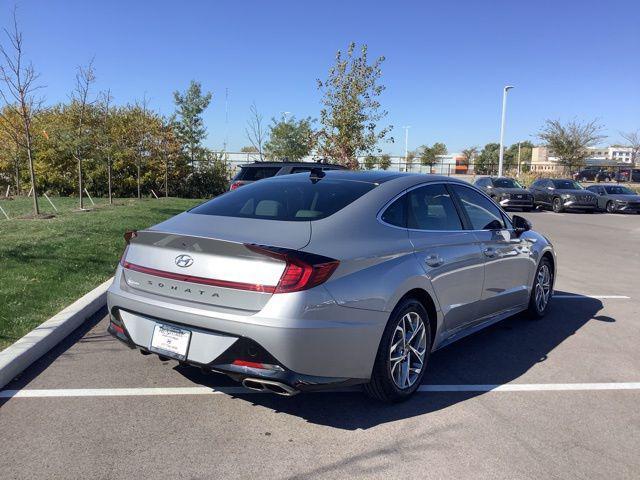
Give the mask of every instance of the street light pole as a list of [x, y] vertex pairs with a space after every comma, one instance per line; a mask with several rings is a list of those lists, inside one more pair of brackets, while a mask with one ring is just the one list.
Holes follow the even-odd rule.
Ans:
[[408, 171], [408, 132], [409, 128], [412, 128], [409, 126], [404, 126], [403, 128], [405, 131], [405, 171]]
[[512, 86], [505, 86], [503, 90], [502, 113], [501, 123], [500, 138], [499, 162], [498, 169], [498, 176], [503, 176], [503, 165], [504, 149], [503, 145], [504, 139], [504, 135], [506, 116], [507, 91], [515, 87]]

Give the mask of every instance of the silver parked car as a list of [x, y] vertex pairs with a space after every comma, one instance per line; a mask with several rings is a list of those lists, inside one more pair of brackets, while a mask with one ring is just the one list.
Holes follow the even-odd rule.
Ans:
[[273, 177], [222, 195], [144, 231], [127, 233], [127, 247], [108, 293], [109, 333], [132, 347], [231, 376], [248, 388], [289, 395], [304, 391], [364, 383], [367, 393], [386, 402], [406, 399], [419, 387], [431, 352], [509, 316], [527, 310], [534, 318], [546, 314], [553, 289], [557, 261], [551, 244], [522, 217], [509, 217], [494, 201], [472, 185], [445, 177], [384, 172], [317, 171]]

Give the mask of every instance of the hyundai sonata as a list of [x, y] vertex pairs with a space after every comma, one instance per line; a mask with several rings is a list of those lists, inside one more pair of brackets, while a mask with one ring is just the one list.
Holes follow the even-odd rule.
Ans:
[[108, 295], [109, 332], [130, 347], [227, 375], [251, 389], [290, 395], [298, 392], [362, 384], [371, 396], [389, 402], [405, 399], [418, 389], [432, 352], [504, 318], [527, 310], [534, 318], [545, 315], [553, 292], [556, 264], [553, 248], [545, 237], [531, 230], [529, 222], [518, 215], [511, 218], [485, 194], [467, 183], [445, 177], [384, 172], [350, 172], [313, 170], [309, 173], [273, 177], [224, 194], [146, 230], [126, 233], [127, 245]]

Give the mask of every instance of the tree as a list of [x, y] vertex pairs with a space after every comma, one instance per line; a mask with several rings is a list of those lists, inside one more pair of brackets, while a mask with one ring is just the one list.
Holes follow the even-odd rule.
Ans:
[[212, 97], [212, 92], [203, 93], [202, 88], [200, 83], [192, 80], [184, 95], [177, 91], [174, 92], [174, 100], [177, 109], [176, 113], [177, 119], [175, 126], [176, 130], [176, 134], [184, 146], [186, 154], [188, 157], [193, 171], [195, 161], [203, 158], [204, 150], [201, 144], [207, 136], [207, 132], [202, 119], [202, 114], [210, 104]]
[[72, 140], [72, 152], [77, 162], [79, 207], [82, 211], [84, 207], [83, 202], [83, 158], [88, 147], [87, 142], [90, 132], [87, 123], [88, 106], [90, 106], [89, 97], [90, 89], [96, 78], [92, 60], [85, 66], [79, 66], [76, 75], [76, 82], [71, 99], [71, 108], [74, 113], [76, 128], [76, 132], [75, 136]]
[[109, 89], [107, 91], [103, 93], [99, 102], [99, 107], [102, 112], [98, 135], [98, 147], [101, 151], [106, 162], [107, 171], [108, 197], [109, 204], [113, 204], [112, 187], [112, 166], [113, 144], [111, 140], [111, 133], [113, 114], [111, 104], [112, 97]]
[[437, 164], [439, 156], [447, 155], [447, 148], [444, 143], [436, 142], [430, 147], [427, 145], [423, 145], [419, 150], [419, 155], [420, 161], [423, 166], [428, 166], [431, 170], [433, 166]]
[[589, 152], [588, 148], [595, 145], [607, 137], [601, 134], [602, 128], [595, 120], [584, 123], [575, 120], [563, 124], [558, 120], [547, 120], [538, 134], [539, 138], [544, 141], [554, 156], [558, 158], [558, 163], [568, 169], [574, 167], [580, 167], [584, 165], [585, 159], [589, 156]]
[[499, 158], [500, 145], [497, 143], [490, 143], [485, 145], [481, 152], [476, 158], [474, 169], [475, 173], [482, 174], [493, 174], [497, 169]]
[[0, 43], [0, 57], [3, 61], [0, 65], [0, 83], [5, 85], [0, 90], [0, 96], [5, 103], [5, 107], [0, 114], [3, 124], [7, 126], [24, 149], [26, 153], [33, 196], [34, 215], [39, 215], [39, 209], [37, 187], [34, 166], [35, 159], [32, 142], [32, 123], [40, 109], [43, 100], [36, 97], [35, 93], [40, 88], [36, 83], [39, 76], [31, 63], [26, 64], [23, 55], [23, 38], [18, 26], [16, 12], [14, 8], [12, 30], [4, 30], [10, 46], [8, 50], [4, 45]]
[[418, 155], [416, 151], [408, 151], [405, 157], [406, 165], [406, 170], [407, 172], [411, 171], [413, 163], [417, 156]]
[[377, 131], [377, 122], [381, 121], [387, 114], [382, 108], [378, 99], [385, 89], [379, 82], [382, 76], [381, 65], [385, 58], [381, 56], [369, 65], [366, 45], [361, 46], [360, 55], [354, 54], [355, 43], [350, 43], [345, 56], [338, 50], [334, 64], [330, 69], [326, 81], [317, 80], [318, 89], [322, 92], [322, 108], [320, 114], [321, 127], [318, 134], [320, 156], [335, 159], [344, 165], [354, 169], [359, 168], [358, 159], [360, 155], [374, 152], [378, 143], [384, 139], [392, 129], [391, 125]]
[[627, 144], [631, 150], [631, 168], [635, 168], [635, 167], [640, 155], [640, 129], [635, 131], [625, 132], [620, 132], [620, 134]]
[[506, 149], [503, 160], [504, 164], [504, 169], [507, 170], [518, 167], [518, 162], [519, 160], [521, 165], [530, 164], [533, 146], [532, 142], [528, 141], [521, 141], [513, 144]]
[[380, 162], [379, 162], [381, 170], [388, 170], [388, 169], [391, 165], [391, 156], [388, 154], [382, 154], [380, 157]]
[[364, 161], [364, 168], [367, 170], [371, 170], [375, 168], [377, 161], [377, 159], [375, 155], [369, 154], [365, 156]]
[[254, 101], [250, 108], [250, 117], [247, 123], [247, 127], [245, 128], [245, 132], [248, 139], [255, 151], [259, 156], [260, 161], [264, 161], [264, 145], [267, 139], [266, 131], [264, 127], [262, 114], [261, 116]]
[[470, 147], [462, 150], [462, 163], [468, 167], [473, 164], [473, 163], [475, 159], [478, 154], [478, 147], [476, 146], [472, 146]]
[[240, 152], [243, 153], [258, 153], [258, 152], [257, 148], [252, 145], [248, 145], [250, 146], [245, 146], [241, 147]]
[[313, 146], [313, 132], [310, 118], [302, 119], [298, 121], [293, 117], [276, 121], [274, 118], [270, 127], [270, 138], [265, 147], [266, 156], [270, 159], [277, 160], [299, 160], [311, 153]]

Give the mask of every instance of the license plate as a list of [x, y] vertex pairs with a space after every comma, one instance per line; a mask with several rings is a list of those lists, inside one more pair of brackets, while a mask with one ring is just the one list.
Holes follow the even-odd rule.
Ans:
[[191, 333], [189, 330], [184, 329], [168, 325], [156, 323], [154, 329], [152, 337], [151, 344], [149, 349], [153, 352], [180, 360], [186, 359]]

